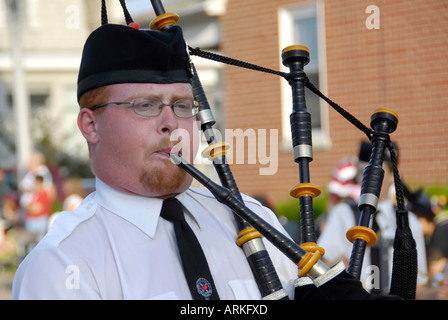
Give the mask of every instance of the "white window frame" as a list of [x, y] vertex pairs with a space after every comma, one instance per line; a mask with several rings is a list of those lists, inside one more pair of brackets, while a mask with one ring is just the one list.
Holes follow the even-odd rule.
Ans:
[[[325, 32], [324, 5], [323, 1], [317, 1], [311, 3], [282, 7], [278, 11], [279, 35], [279, 45], [280, 51], [289, 46], [301, 43], [294, 43], [294, 21], [301, 18], [316, 17], [317, 25], [317, 35], [319, 82], [318, 87], [321, 92], [326, 94], [327, 90]], [[281, 98], [282, 120], [282, 141], [281, 146], [286, 149], [290, 149], [292, 145], [290, 122], [289, 118], [292, 111], [292, 97], [290, 85], [283, 79], [281, 79]], [[330, 147], [330, 141], [328, 111], [328, 106], [323, 100], [319, 98], [320, 108], [321, 124], [320, 128], [313, 128], [312, 135], [313, 147], [321, 149]], [[285, 72], [289, 72], [289, 68], [284, 67], [280, 58], [280, 63], [281, 69]], [[313, 94], [306, 88], [306, 95]], [[305, 72], [308, 70], [305, 65]]]

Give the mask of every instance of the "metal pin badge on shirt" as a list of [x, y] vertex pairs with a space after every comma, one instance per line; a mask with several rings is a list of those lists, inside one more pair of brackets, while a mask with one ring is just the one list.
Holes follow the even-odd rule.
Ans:
[[203, 278], [199, 278], [196, 282], [197, 292], [205, 298], [208, 299], [212, 294], [212, 287], [210, 283], [207, 279]]

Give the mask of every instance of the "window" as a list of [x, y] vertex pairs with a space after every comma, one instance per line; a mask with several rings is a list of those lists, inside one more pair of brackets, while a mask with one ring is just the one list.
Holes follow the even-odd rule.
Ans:
[[[323, 12], [323, 5], [319, 2], [314, 4], [289, 7], [279, 9], [279, 25], [280, 51], [286, 47], [295, 44], [304, 45], [308, 47], [310, 51], [310, 61], [305, 67], [305, 71], [310, 81], [321, 91], [325, 93], [326, 89], [325, 44], [325, 34]], [[311, 114], [312, 128], [313, 146], [320, 147], [328, 146], [329, 142], [329, 134], [327, 108], [326, 103], [312, 92], [306, 89], [305, 92], [308, 112]], [[292, 111], [292, 98], [291, 88], [287, 82], [282, 79], [282, 145], [288, 148], [291, 148], [291, 132], [290, 128], [289, 117]], [[290, 71], [282, 65], [283, 71], [288, 72]]]

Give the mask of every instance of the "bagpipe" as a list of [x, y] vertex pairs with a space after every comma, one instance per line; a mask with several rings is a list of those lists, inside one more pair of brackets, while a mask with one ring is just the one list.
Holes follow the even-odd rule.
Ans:
[[[299, 168], [300, 183], [291, 189], [290, 195], [300, 201], [300, 246], [261, 218], [245, 205], [226, 159], [227, 143], [219, 141], [213, 130], [215, 122], [211, 109], [194, 65], [190, 59], [192, 74], [192, 83], [195, 100], [199, 103], [199, 112], [197, 116], [208, 145], [201, 155], [211, 160], [220, 180], [221, 185], [214, 182], [185, 160], [172, 152], [171, 159], [192, 176], [212, 193], [218, 201], [226, 205], [233, 211], [239, 230], [239, 236], [235, 243], [242, 248], [253, 273], [263, 299], [270, 300], [289, 300], [261, 238], [265, 237], [288, 258], [298, 266], [299, 272], [295, 290], [295, 299], [415, 299], [417, 276], [417, 257], [416, 244], [409, 226], [408, 215], [404, 200], [403, 189], [397, 167], [397, 160], [394, 146], [390, 139], [390, 134], [396, 130], [398, 123], [398, 116], [394, 111], [387, 109], [377, 109], [371, 116], [370, 128], [366, 127], [352, 115], [323, 94], [308, 80], [304, 68], [309, 61], [309, 49], [301, 45], [294, 45], [284, 48], [281, 54], [283, 65], [290, 69], [289, 73], [272, 70], [191, 47], [186, 44], [188, 56], [193, 55], [241, 67], [282, 76], [291, 85], [292, 95], [292, 110], [290, 120], [294, 159]], [[357, 226], [347, 231], [347, 237], [353, 244], [348, 271], [341, 262], [330, 267], [321, 260], [325, 250], [317, 245], [314, 221], [313, 199], [321, 194], [321, 188], [311, 183], [309, 165], [313, 158], [311, 116], [307, 109], [306, 102], [305, 87], [324, 100], [351, 123], [366, 134], [372, 145], [370, 160], [363, 174], [360, 199], [358, 205], [361, 214]], [[397, 225], [394, 243], [394, 254], [391, 284], [389, 295], [372, 295], [365, 290], [359, 280], [366, 248], [375, 244], [377, 237], [374, 231], [369, 227], [372, 216], [376, 211], [384, 175], [382, 165], [386, 148], [390, 152], [393, 168], [397, 205], [396, 215]], [[157, 18], [150, 23], [150, 28], [161, 32], [175, 26], [180, 16], [172, 13], [166, 13], [161, 0], [150, 0]], [[120, 0], [127, 24], [133, 23], [124, 0]], [[107, 22], [107, 15], [104, 0], [102, 0], [102, 23]]]

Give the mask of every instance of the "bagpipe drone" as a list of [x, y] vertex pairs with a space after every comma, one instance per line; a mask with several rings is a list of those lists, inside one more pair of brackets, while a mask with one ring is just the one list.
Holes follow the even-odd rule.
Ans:
[[[283, 65], [290, 69], [289, 73], [276, 71], [187, 46], [187, 55], [193, 55], [241, 67], [269, 73], [283, 77], [291, 85], [292, 95], [292, 111], [290, 118], [294, 160], [299, 166], [300, 183], [289, 192], [291, 196], [300, 199], [300, 220], [301, 246], [277, 230], [246, 207], [225, 157], [229, 144], [218, 140], [213, 132], [214, 118], [194, 65], [190, 62], [191, 66], [194, 97], [199, 104], [198, 119], [209, 146], [201, 153], [212, 161], [222, 185], [216, 184], [184, 159], [175, 154], [171, 154], [172, 160], [190, 174], [214, 195], [218, 201], [226, 205], [233, 211], [239, 230], [237, 245], [241, 247], [245, 254], [263, 299], [270, 300], [289, 300], [261, 238], [265, 237], [300, 269], [295, 285], [295, 299], [415, 299], [417, 272], [417, 257], [416, 244], [409, 226], [408, 215], [404, 200], [403, 189], [397, 167], [396, 151], [389, 135], [396, 130], [398, 123], [398, 116], [394, 111], [387, 109], [377, 109], [371, 116], [370, 128], [365, 126], [353, 116], [320, 92], [307, 78], [304, 68], [309, 61], [309, 51], [307, 47], [300, 45], [287, 46], [281, 53]], [[356, 127], [365, 133], [372, 145], [370, 160], [364, 171], [358, 207], [361, 213], [358, 225], [347, 231], [347, 237], [353, 244], [352, 252], [347, 272], [342, 262], [330, 267], [320, 260], [325, 251], [316, 244], [314, 221], [313, 199], [321, 193], [320, 187], [310, 183], [309, 164], [313, 159], [311, 117], [306, 105], [305, 87], [319, 96]], [[389, 295], [374, 295], [367, 292], [359, 280], [366, 248], [375, 244], [377, 237], [375, 233], [369, 226], [372, 216], [376, 211], [384, 174], [382, 167], [384, 154], [387, 148], [390, 153], [393, 166], [397, 205], [396, 215], [397, 223], [394, 244], [393, 270]], [[178, 15], [166, 12], [160, 0], [150, 0], [157, 17], [150, 23], [150, 28], [162, 32], [177, 25]], [[128, 11], [124, 0], [120, 0], [127, 24], [135, 25]], [[107, 23], [106, 0], [102, 0], [102, 24]]]

